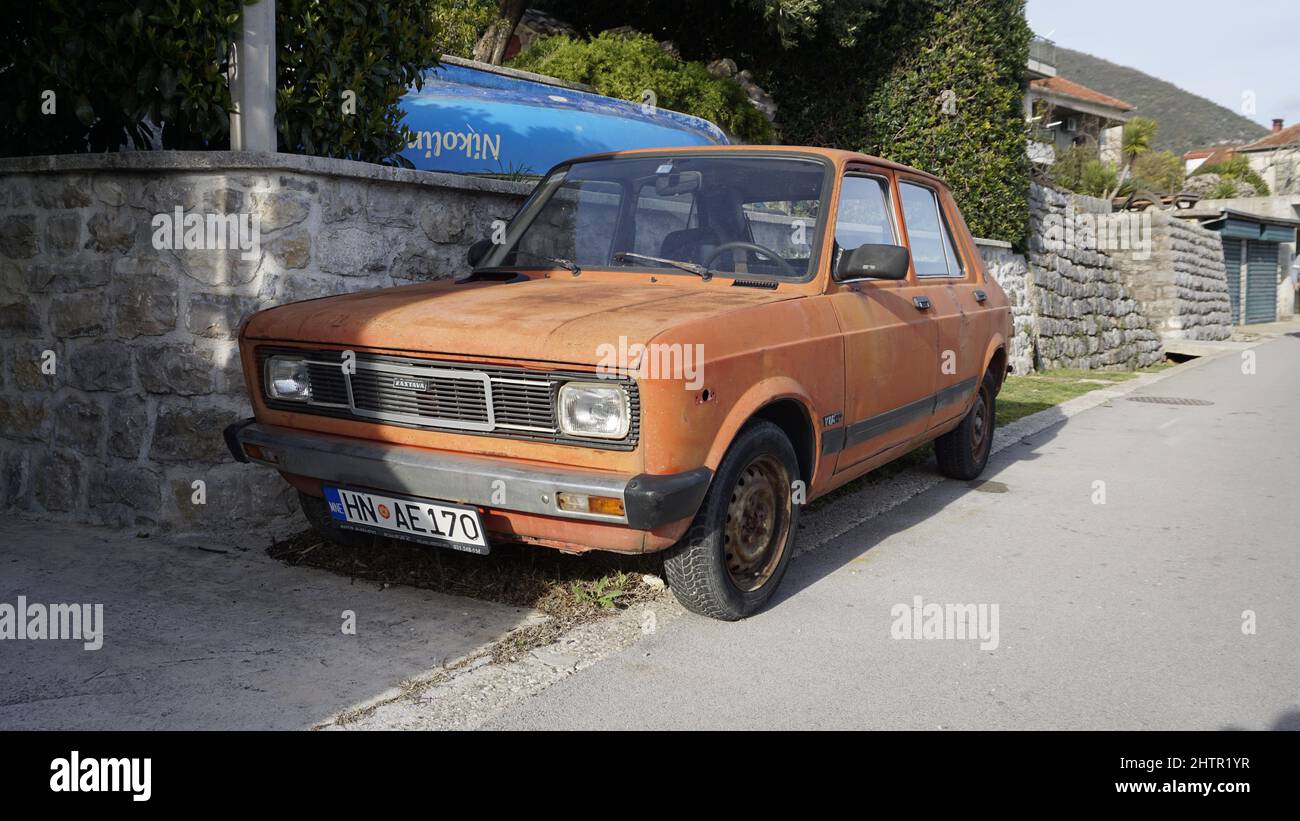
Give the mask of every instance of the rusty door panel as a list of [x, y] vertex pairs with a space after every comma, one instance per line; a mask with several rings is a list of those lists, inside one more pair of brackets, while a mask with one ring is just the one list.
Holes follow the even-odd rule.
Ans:
[[843, 440], [835, 470], [840, 472], [888, 448], [915, 438], [925, 430], [930, 418], [938, 368], [938, 328], [925, 311], [917, 308], [914, 299], [925, 295], [925, 288], [906, 283], [871, 282], [851, 285], [828, 297], [834, 306], [844, 332], [846, 398]]

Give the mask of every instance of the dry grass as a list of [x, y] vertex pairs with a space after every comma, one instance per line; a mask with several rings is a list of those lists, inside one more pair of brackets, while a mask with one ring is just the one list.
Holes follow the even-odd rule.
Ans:
[[488, 557], [376, 537], [360, 548], [335, 544], [307, 530], [269, 546], [267, 554], [290, 565], [308, 565], [356, 579], [421, 588], [514, 606], [531, 608], [551, 617], [543, 626], [556, 635], [571, 626], [609, 614], [654, 597], [659, 590], [643, 581], [643, 574], [662, 575], [662, 560], [656, 555], [627, 557], [600, 551], [572, 557], [549, 548], [497, 543]]

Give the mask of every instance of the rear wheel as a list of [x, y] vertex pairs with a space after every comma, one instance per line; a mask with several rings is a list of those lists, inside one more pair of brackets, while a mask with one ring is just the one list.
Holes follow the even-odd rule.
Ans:
[[792, 554], [800, 506], [793, 504], [793, 484], [799, 477], [796, 454], [786, 435], [774, 424], [757, 420], [743, 429], [721, 463], [699, 512], [683, 539], [669, 551], [665, 559], [665, 574], [670, 588], [681, 603], [695, 613], [724, 620], [739, 620], [757, 611], [769, 600], [783, 577]]
[[986, 373], [981, 383], [976, 401], [958, 427], [934, 440], [939, 471], [949, 478], [968, 480], [976, 478], [983, 472], [990, 454], [993, 437], [996, 408], [996, 383], [992, 372]]

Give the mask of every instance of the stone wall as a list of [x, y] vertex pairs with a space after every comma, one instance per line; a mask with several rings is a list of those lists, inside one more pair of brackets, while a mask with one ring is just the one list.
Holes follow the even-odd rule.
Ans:
[[1161, 211], [1113, 214], [1108, 202], [1032, 185], [1027, 255], [1016, 254], [1007, 243], [977, 240], [986, 267], [1007, 293], [1012, 307], [1014, 332], [1008, 357], [1016, 373], [1052, 368], [1131, 369], [1157, 363], [1163, 356], [1163, 339], [1219, 340], [1229, 338], [1231, 331], [1221, 244], [1216, 233]]
[[1030, 226], [1028, 238], [1028, 289], [1033, 319], [1034, 359], [1036, 368], [1132, 369], [1153, 364], [1164, 358], [1161, 343], [1124, 282], [1109, 251], [1116, 233], [1108, 201], [1063, 193], [1034, 184], [1030, 193]]
[[[527, 184], [404, 170], [322, 158], [225, 152], [150, 152], [0, 160], [0, 509], [28, 511], [51, 517], [152, 530], [210, 531], [259, 523], [296, 509], [287, 487], [274, 473], [233, 463], [221, 440], [223, 426], [250, 414], [234, 341], [241, 318], [258, 309], [287, 301], [443, 277], [463, 271], [467, 245], [489, 232], [492, 219], [509, 219], [530, 189]], [[260, 219], [260, 241], [255, 250], [157, 250], [154, 217], [182, 211]]]
[[1014, 374], [1024, 374], [1033, 372], [1035, 368], [1034, 310], [1037, 304], [1031, 297], [1028, 275], [1028, 264], [1025, 256], [1014, 252], [1010, 243], [995, 240], [975, 239], [988, 274], [1006, 291], [1012, 312], [1013, 334], [1008, 346], [1008, 361]]
[[1151, 245], [1142, 251], [1123, 249], [1111, 252], [1126, 287], [1139, 302], [1152, 328], [1165, 340], [1221, 340], [1229, 338], [1232, 333], [1230, 307], [1221, 238], [1218, 233], [1164, 212], [1148, 211], [1139, 214], [1127, 214], [1122, 217], [1132, 223], [1148, 220]]

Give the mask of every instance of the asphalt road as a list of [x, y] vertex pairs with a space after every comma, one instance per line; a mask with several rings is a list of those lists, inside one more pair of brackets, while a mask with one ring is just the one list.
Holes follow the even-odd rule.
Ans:
[[[1134, 394], [1201, 399], [1214, 404], [1194, 406], [1144, 403], [1122, 398], [1086, 411], [994, 456], [980, 486], [949, 480], [795, 559], [773, 606], [743, 623], [730, 624], [692, 617], [671, 620], [653, 636], [505, 711], [488, 726], [499, 728], [587, 728], [1300, 729], [1300, 338], [1282, 337], [1255, 348], [1255, 374], [1245, 374], [1235, 353], [1177, 374]], [[997, 647], [982, 650], [980, 639], [891, 637], [899, 605], [913, 605], [917, 596], [924, 603], [998, 605]]]

